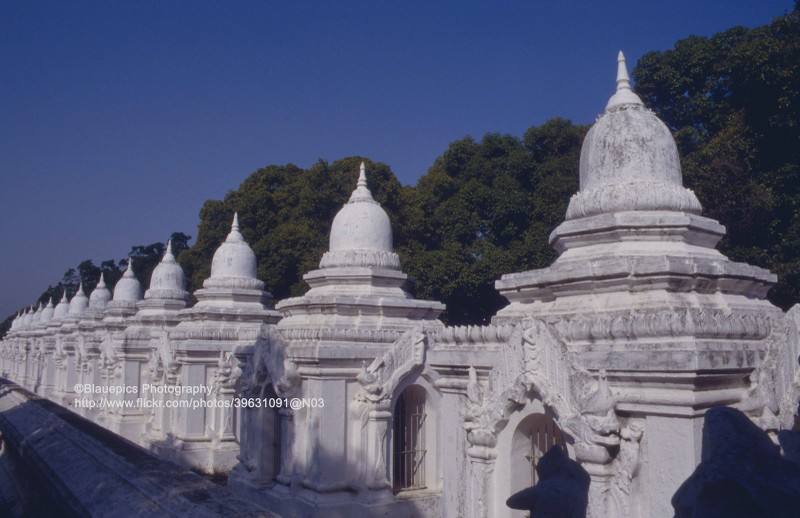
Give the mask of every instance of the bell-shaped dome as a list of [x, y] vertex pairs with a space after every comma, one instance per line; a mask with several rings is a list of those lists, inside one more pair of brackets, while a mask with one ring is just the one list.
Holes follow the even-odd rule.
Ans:
[[41, 320], [41, 316], [43, 311], [43, 305], [40, 301], [39, 305], [32, 318], [31, 323], [33, 325], [39, 324]]
[[89, 299], [85, 294], [81, 283], [78, 291], [72, 299], [69, 304], [69, 308], [68, 313], [70, 315], [76, 316], [80, 315], [85, 312], [88, 307], [89, 303]]
[[89, 300], [89, 309], [97, 311], [101, 311], [105, 309], [112, 296], [106, 285], [104, 278], [104, 272], [101, 272], [101, 276], [98, 284], [91, 294]]
[[54, 308], [52, 296], [43, 310], [40, 321], [40, 323], [45, 324], [49, 323], [53, 319], [54, 313]]
[[255, 254], [246, 242], [239, 230], [238, 215], [235, 213], [230, 233], [214, 254], [211, 267], [211, 276], [205, 280], [203, 286], [207, 288], [222, 287], [231, 287], [251, 289], [263, 289], [264, 284], [256, 278], [257, 272], [257, 262]]
[[22, 320], [22, 329], [27, 329], [31, 327], [33, 316], [33, 309], [31, 308], [27, 308]]
[[581, 152], [580, 165], [580, 190], [570, 201], [566, 220], [603, 213], [642, 210], [658, 210], [681, 211], [699, 214], [702, 208], [695, 195], [683, 187], [680, 163], [675, 142], [669, 129], [656, 115], [645, 107], [637, 95], [632, 92], [623, 54], [619, 52], [618, 60], [617, 88], [607, 105], [606, 109], [586, 135]]
[[53, 320], [59, 320], [68, 314], [69, 308], [69, 304], [66, 287], [65, 286], [61, 301], [55, 307], [53, 316]]
[[399, 259], [393, 252], [393, 238], [390, 220], [387, 214], [373, 198], [366, 181], [365, 166], [362, 161], [357, 187], [348, 201], [334, 218], [330, 235], [329, 250], [323, 257], [319, 267], [325, 268], [341, 266], [369, 266], [399, 269]]
[[173, 254], [170, 240], [167, 245], [165, 254], [161, 262], [157, 265], [152, 274], [149, 288], [145, 294], [145, 299], [157, 299], [184, 300], [188, 298], [188, 293], [185, 289], [185, 278], [183, 270], [177, 262]]
[[140, 283], [133, 273], [132, 266], [132, 259], [129, 258], [128, 262], [128, 266], [122, 278], [117, 283], [114, 288], [113, 297], [113, 301], [130, 302], [136, 302], [142, 299], [142, 288]]

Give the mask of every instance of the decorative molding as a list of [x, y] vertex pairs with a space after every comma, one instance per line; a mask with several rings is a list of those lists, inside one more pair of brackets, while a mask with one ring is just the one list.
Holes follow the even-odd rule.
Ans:
[[336, 341], [363, 342], [394, 343], [404, 332], [385, 329], [381, 330], [361, 329], [350, 327], [345, 329], [341, 328], [287, 328], [278, 330], [278, 332], [285, 340], [292, 341], [308, 341], [323, 340]]
[[436, 344], [445, 344], [449, 345], [497, 343], [504, 343], [508, 341], [512, 335], [514, 330], [514, 325], [508, 324], [503, 325], [467, 326], [446, 327], [432, 332], [432, 342]]
[[400, 261], [399, 257], [396, 253], [382, 250], [352, 249], [325, 252], [319, 266], [322, 269], [341, 267], [370, 267], [395, 270], [400, 270]]
[[212, 329], [204, 329], [174, 330], [170, 331], [170, 338], [174, 340], [200, 340], [223, 341], [238, 341], [242, 340], [249, 341], [254, 341], [258, 339], [260, 335], [260, 330], [237, 327], [236, 329], [228, 329], [224, 330]]
[[616, 400], [609, 387], [603, 371], [597, 379], [573, 360], [564, 343], [556, 337], [551, 326], [540, 320], [526, 318], [517, 325], [497, 365], [490, 373], [488, 386], [479, 382], [474, 366], [470, 368], [466, 407], [462, 417], [468, 440], [473, 447], [493, 449], [496, 445], [497, 435], [506, 424], [509, 414], [525, 403], [532, 392], [554, 411], [556, 420], [565, 432], [575, 438], [575, 447], [580, 459], [606, 464], [612, 458], [606, 449], [619, 443], [619, 424], [615, 411]]
[[203, 288], [208, 289], [220, 288], [227, 289], [233, 289], [252, 290], [261, 292], [264, 287], [264, 282], [254, 278], [240, 277], [209, 277], [203, 281]]
[[421, 326], [404, 333], [384, 355], [375, 359], [368, 367], [365, 361], [357, 378], [363, 390], [359, 397], [361, 401], [377, 404], [391, 398], [394, 390], [407, 375], [424, 364], [425, 360], [426, 340], [426, 334]]
[[578, 192], [571, 197], [565, 219], [569, 220], [606, 213], [628, 211], [671, 211], [686, 212], [699, 215], [702, 211], [701, 204], [694, 193], [680, 185], [664, 182], [644, 182], [639, 180], [625, 183], [616, 183]]
[[641, 338], [690, 336], [700, 338], [735, 338], [751, 340], [763, 339], [769, 335], [772, 325], [772, 318], [766, 315], [735, 312], [694, 308], [680, 308], [682, 309], [653, 311], [641, 310], [614, 316], [608, 315], [580, 315], [561, 319], [555, 325], [559, 335], [571, 342], [624, 339], [629, 340]]
[[773, 319], [771, 323], [771, 332], [766, 340], [767, 344], [766, 353], [763, 359], [750, 375], [750, 386], [737, 407], [749, 415], [755, 423], [768, 432], [775, 432], [780, 429], [792, 429], [798, 410], [798, 403], [800, 399], [800, 370], [798, 363], [800, 352], [800, 305], [794, 305], [782, 319]]
[[299, 385], [300, 381], [297, 365], [286, 356], [285, 351], [288, 345], [283, 335], [270, 325], [266, 330], [262, 329], [259, 334], [258, 340], [253, 347], [252, 355], [243, 355], [238, 368], [242, 371], [236, 383], [236, 388], [243, 396], [260, 396], [266, 385], [271, 383], [278, 397], [290, 397]]

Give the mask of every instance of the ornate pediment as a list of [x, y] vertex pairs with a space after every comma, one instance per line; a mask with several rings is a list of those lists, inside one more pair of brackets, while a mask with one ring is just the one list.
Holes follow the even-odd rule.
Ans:
[[765, 357], [750, 376], [750, 387], [737, 407], [745, 412], [762, 428], [769, 431], [792, 428], [800, 399], [800, 369], [798, 363], [800, 352], [800, 305], [795, 305], [787, 313], [783, 319], [773, 319], [771, 333], [766, 339], [767, 347]]
[[362, 395], [364, 400], [376, 403], [390, 398], [394, 390], [407, 375], [424, 364], [425, 360], [426, 341], [426, 335], [422, 328], [418, 327], [403, 334], [386, 353], [376, 359], [368, 366], [365, 361], [357, 378], [363, 390]]
[[464, 423], [471, 445], [490, 449], [495, 446], [497, 434], [505, 425], [511, 412], [523, 405], [532, 394], [541, 399], [544, 405], [552, 409], [559, 424], [578, 442], [590, 446], [610, 446], [618, 443], [619, 423], [614, 412], [616, 401], [608, 386], [604, 372], [597, 378], [576, 363], [563, 341], [558, 338], [550, 325], [540, 320], [527, 318], [518, 324], [489, 375], [488, 384], [480, 384], [475, 367], [470, 367]]
[[256, 394], [267, 384], [271, 383], [277, 395], [283, 397], [288, 396], [297, 385], [299, 381], [299, 376], [296, 364], [289, 359], [285, 353], [287, 342], [280, 332], [271, 326], [267, 330], [261, 333], [253, 348], [252, 357], [246, 359], [244, 365], [240, 365], [241, 372], [236, 387], [243, 394]]

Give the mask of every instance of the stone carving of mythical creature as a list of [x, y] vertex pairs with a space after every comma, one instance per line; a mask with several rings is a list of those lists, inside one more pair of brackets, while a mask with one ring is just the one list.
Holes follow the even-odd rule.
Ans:
[[614, 460], [614, 475], [609, 494], [609, 508], [608, 516], [613, 516], [621, 518], [629, 518], [637, 515], [631, 511], [630, 498], [633, 482], [638, 473], [641, 464], [640, 453], [641, 440], [644, 432], [643, 424], [636, 421], [632, 421], [620, 431], [621, 440], [619, 453]]
[[364, 361], [361, 372], [356, 376], [363, 390], [359, 397], [360, 401], [376, 403], [391, 397], [395, 387], [413, 370], [423, 365], [425, 360], [425, 347], [426, 335], [420, 328], [405, 332], [384, 355], [375, 359], [368, 367]]
[[511, 337], [500, 361], [490, 373], [488, 387], [480, 386], [475, 369], [471, 367], [467, 390], [467, 404], [463, 416], [470, 443], [477, 447], [495, 447], [496, 435], [504, 424], [508, 413], [523, 404], [532, 392], [554, 411], [557, 420], [564, 430], [576, 439], [576, 448], [582, 456], [604, 463], [611, 459], [607, 448], [619, 443], [619, 424], [615, 411], [616, 400], [608, 385], [605, 372], [601, 371], [598, 379], [575, 362], [562, 341], [557, 338], [548, 324], [540, 320], [524, 319]]

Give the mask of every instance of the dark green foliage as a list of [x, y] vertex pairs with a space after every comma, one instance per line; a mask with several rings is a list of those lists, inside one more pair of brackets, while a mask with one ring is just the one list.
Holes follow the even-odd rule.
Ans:
[[[673, 50], [649, 53], [641, 58], [633, 72], [638, 95], [673, 131], [680, 150], [685, 183], [697, 193], [707, 216], [720, 220], [729, 231], [719, 248], [732, 259], [767, 267], [779, 275], [779, 283], [770, 293], [770, 300], [786, 309], [800, 299], [800, 12], [796, 10], [761, 28], [736, 27], [708, 38], [692, 37], [679, 41]], [[557, 118], [528, 130], [522, 139], [512, 135], [488, 134], [479, 142], [469, 137], [453, 142], [414, 187], [401, 186], [387, 165], [367, 161], [369, 187], [392, 221], [395, 246], [409, 275], [416, 280], [416, 297], [446, 302], [448, 308], [442, 319], [451, 324], [484, 323], [506, 302], [494, 291], [494, 282], [504, 274], [548, 266], [556, 257], [548, 242], [548, 235], [563, 219], [570, 196], [578, 190], [578, 165], [581, 144], [588, 128]], [[201, 208], [197, 242], [189, 249], [189, 235], [173, 233], [173, 250], [185, 271], [190, 292], [200, 288], [209, 275], [213, 254], [229, 232], [234, 211], [239, 213], [241, 231], [258, 258], [258, 275], [278, 300], [301, 294], [308, 288], [301, 275], [316, 268], [326, 248], [332, 220], [355, 187], [360, 157], [350, 157], [330, 163], [321, 160], [306, 170], [290, 164], [259, 169], [221, 200], [209, 200]], [[59, 299], [65, 287], [71, 297], [81, 281], [88, 293], [95, 285], [102, 269], [111, 288], [128, 262], [109, 260], [97, 267], [89, 260], [66, 272], [61, 282], [44, 293], [39, 300]], [[134, 270], [145, 288], [164, 251], [163, 242], [131, 248]], [[8, 328], [11, 318], [0, 324], [0, 332]]]
[[395, 244], [404, 260], [405, 269], [417, 282], [417, 295], [422, 298], [440, 300], [448, 306], [444, 320], [451, 324], [486, 323], [506, 301], [494, 290], [494, 282], [504, 274], [547, 266], [556, 257], [548, 242], [548, 235], [563, 219], [569, 197], [577, 190], [578, 162], [581, 143], [588, 128], [572, 125], [568, 120], [555, 119], [527, 131], [524, 140], [508, 135], [488, 134], [479, 142], [466, 138], [452, 143], [407, 197], [413, 208], [404, 222], [403, 239]]
[[265, 281], [267, 289], [278, 299], [301, 294], [308, 288], [302, 280], [303, 274], [317, 267], [322, 255], [327, 249], [330, 226], [335, 215], [349, 197], [356, 183], [360, 161], [364, 160], [370, 172], [368, 182], [374, 196], [384, 207], [397, 228], [399, 198], [403, 189], [387, 165], [351, 156], [329, 164], [321, 160], [308, 169], [302, 169], [290, 164], [285, 166], [270, 166], [259, 170], [249, 176], [236, 191], [230, 191], [222, 201], [208, 200], [200, 211], [201, 220], [195, 245], [180, 257], [192, 290], [198, 289], [209, 275], [213, 254], [229, 233], [233, 214], [238, 211], [241, 231], [258, 258], [258, 277]]
[[[92, 260], [86, 260], [82, 262], [75, 268], [68, 269], [56, 285], [51, 285], [37, 298], [37, 303], [47, 304], [52, 299], [55, 306], [63, 296], [65, 289], [69, 298], [73, 297], [81, 284], [88, 297], [99, 282], [101, 272], [105, 274], [105, 281], [108, 289], [112, 291], [115, 285], [127, 268], [128, 260], [124, 259], [117, 261], [111, 259], [100, 262], [100, 266], [95, 265]], [[148, 287], [151, 274], [163, 256], [166, 247], [165, 243], [157, 242], [149, 245], [132, 247], [129, 255], [134, 261], [134, 272], [144, 288]], [[181, 232], [176, 232], [171, 235], [174, 255], [177, 255], [188, 249], [191, 237]], [[5, 333], [5, 331], [0, 323], [0, 332]], [[11, 321], [16, 312], [9, 321], [9, 327]]]
[[[510, 135], [488, 134], [479, 144], [468, 138], [453, 143], [415, 187], [402, 187], [386, 164], [367, 162], [369, 187], [392, 221], [395, 245], [406, 270], [415, 281], [417, 297], [444, 301], [449, 308], [443, 318], [451, 323], [486, 322], [505, 302], [494, 290], [494, 283], [502, 274], [547, 265], [555, 257], [546, 236], [563, 218], [569, 196], [577, 190], [577, 167], [580, 145], [587, 129], [558, 118], [538, 128], [530, 128], [523, 141]], [[228, 233], [233, 213], [238, 212], [242, 234], [254, 250], [259, 264], [258, 275], [277, 299], [300, 295], [308, 289], [301, 276], [316, 267], [327, 248], [332, 220], [354, 189], [362, 157], [349, 157], [329, 164], [321, 160], [307, 170], [291, 165], [266, 167], [255, 172], [221, 201], [209, 200], [202, 207], [197, 243], [180, 257], [194, 291], [209, 275], [212, 256]]]
[[681, 156], [685, 184], [694, 190], [703, 205], [705, 214], [725, 224], [728, 232], [719, 249], [731, 258], [768, 268], [779, 275], [779, 283], [770, 293], [770, 301], [786, 309], [800, 300], [800, 11], [793, 12], [774, 20], [771, 24], [753, 29], [736, 27], [708, 38], [692, 37], [677, 42], [673, 50], [650, 53], [642, 57], [633, 72], [637, 91], [647, 106], [654, 110], [674, 132]]

